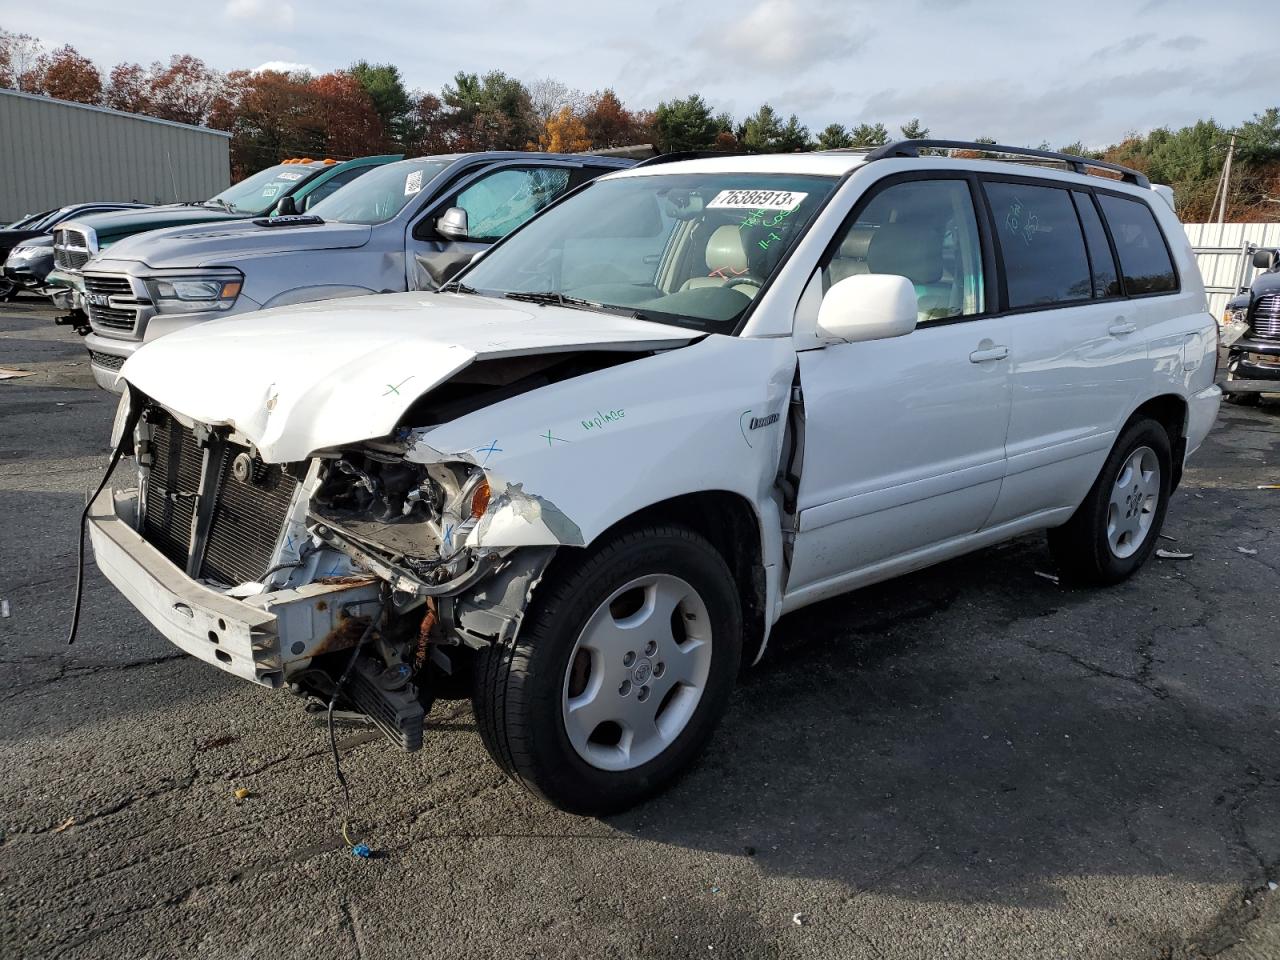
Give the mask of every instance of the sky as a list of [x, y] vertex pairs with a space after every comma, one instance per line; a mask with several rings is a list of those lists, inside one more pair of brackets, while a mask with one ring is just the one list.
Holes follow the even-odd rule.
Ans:
[[829, 123], [883, 122], [891, 129], [918, 115], [934, 136], [965, 140], [985, 135], [1007, 143], [1101, 146], [1159, 126], [1178, 127], [1209, 116], [1231, 127], [1274, 104], [1274, 21], [1246, 0], [1077, 0], [1068, 4], [1029, 0], [681, 0], [618, 4], [602, 0], [431, 2], [400, 0], [140, 0], [61, 0], [56, 5], [0, 0], [0, 28], [35, 35], [54, 47], [68, 42], [106, 68], [122, 60], [146, 63], [188, 52], [223, 70], [285, 64], [326, 72], [362, 59], [398, 64], [409, 86], [437, 91], [458, 72], [498, 69], [526, 81], [549, 76], [586, 91], [612, 86], [626, 104], [637, 109], [695, 92], [740, 119], [766, 101], [785, 116], [794, 112], [814, 133]]

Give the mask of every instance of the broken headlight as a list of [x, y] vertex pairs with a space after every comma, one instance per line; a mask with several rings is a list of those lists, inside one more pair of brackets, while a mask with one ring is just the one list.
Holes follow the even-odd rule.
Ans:
[[490, 491], [487, 478], [482, 469], [467, 463], [414, 464], [405, 460], [360, 453], [350, 453], [326, 463], [323, 477], [312, 499], [312, 514], [391, 555], [415, 562], [439, 563], [460, 553], [489, 505]]

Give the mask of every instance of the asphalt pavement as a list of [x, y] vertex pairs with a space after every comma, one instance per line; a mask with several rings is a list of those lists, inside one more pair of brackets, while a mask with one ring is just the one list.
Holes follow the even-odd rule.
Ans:
[[360, 725], [339, 732], [357, 832], [377, 856], [353, 858], [339, 835], [342, 807], [323, 728], [290, 694], [259, 689], [178, 653], [89, 567], [80, 640], [67, 648], [77, 513], [105, 465], [114, 398], [94, 388], [80, 339], [32, 299], [0, 307], [0, 367], [33, 373], [0, 382], [0, 597], [9, 605], [0, 627], [0, 956], [7, 958], [494, 958], [553, 957], [984, 958], [1280, 958], [1280, 785], [1280, 490], [1259, 487], [1280, 482], [1280, 402], [1252, 409], [1227, 407], [1170, 505], [1164, 547], [1193, 557], [1155, 560], [1128, 584], [1100, 591], [1061, 587], [1041, 537], [1030, 537], [809, 608], [780, 622], [764, 663], [746, 674], [706, 756], [671, 792], [625, 815], [597, 821], [551, 810], [505, 779], [483, 751], [466, 702], [436, 704], [421, 752], [407, 756]]

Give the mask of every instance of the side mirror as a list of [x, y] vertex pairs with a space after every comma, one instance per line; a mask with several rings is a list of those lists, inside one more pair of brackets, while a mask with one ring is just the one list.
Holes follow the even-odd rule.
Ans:
[[1254, 267], [1265, 270], [1271, 269], [1277, 250], [1268, 248], [1259, 249], [1254, 252], [1252, 262]]
[[861, 274], [846, 278], [833, 285], [826, 293], [819, 308], [817, 323], [819, 337], [848, 342], [859, 342], [903, 336], [913, 331], [917, 322], [917, 299], [913, 284], [905, 277], [886, 274]]
[[436, 229], [439, 234], [447, 238], [455, 240], [464, 240], [469, 238], [469, 225], [467, 211], [459, 207], [450, 207], [436, 222]]
[[274, 215], [281, 216], [296, 215], [298, 211], [295, 200], [293, 196], [285, 196], [278, 201]]

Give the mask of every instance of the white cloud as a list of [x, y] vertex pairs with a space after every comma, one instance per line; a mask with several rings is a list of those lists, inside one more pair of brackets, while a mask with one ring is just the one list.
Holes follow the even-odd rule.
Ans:
[[798, 73], [826, 61], [851, 55], [862, 43], [839, 28], [837, 17], [817, 4], [785, 0], [760, 0], [744, 15], [728, 19], [725, 25], [712, 27], [703, 34], [701, 41], [722, 50], [724, 55], [745, 59], [768, 68], [784, 68]]
[[250, 72], [255, 73], [270, 71], [288, 73], [303, 73], [316, 74], [320, 72], [313, 66], [309, 64], [278, 60], [266, 61], [255, 68]]
[[296, 15], [292, 4], [286, 0], [228, 0], [225, 9], [225, 14], [229, 19], [250, 21], [259, 24], [282, 28], [292, 27]]

